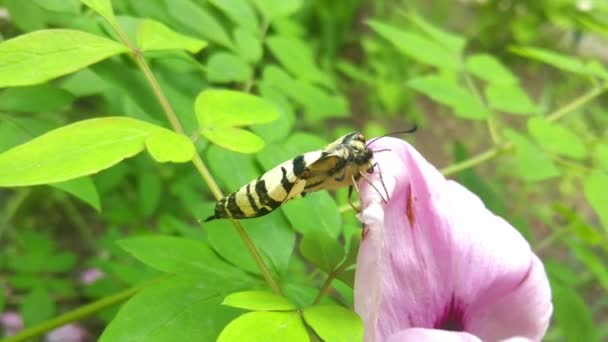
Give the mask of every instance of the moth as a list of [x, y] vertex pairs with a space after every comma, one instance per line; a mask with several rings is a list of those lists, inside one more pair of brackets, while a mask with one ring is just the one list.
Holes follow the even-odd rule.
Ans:
[[[364, 175], [373, 173], [378, 164], [373, 162], [374, 151], [369, 148], [364, 136], [359, 132], [352, 132], [339, 138], [322, 149], [305, 153], [278, 165], [234, 192], [220, 199], [216, 205], [214, 215], [207, 218], [205, 222], [217, 219], [242, 219], [259, 217], [268, 214], [290, 200], [298, 196], [304, 196], [308, 193], [324, 189], [333, 190], [347, 186], [349, 187], [348, 199], [350, 204], [354, 207], [350, 200], [353, 188], [358, 192], [357, 181], [363, 178], [380, 193], [376, 186]], [[413, 132], [417, 127], [413, 128], [402, 133]]]

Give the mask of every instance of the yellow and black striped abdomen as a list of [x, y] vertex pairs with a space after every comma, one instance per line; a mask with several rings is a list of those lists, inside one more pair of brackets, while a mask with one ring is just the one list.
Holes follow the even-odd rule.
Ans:
[[291, 199], [301, 194], [306, 184], [308, 165], [318, 159], [322, 153], [319, 152], [310, 152], [283, 163], [270, 170], [263, 175], [242, 187], [237, 191], [221, 199], [216, 205], [214, 215], [204, 221], [223, 218], [233, 218], [238, 219], [259, 217], [269, 213]]

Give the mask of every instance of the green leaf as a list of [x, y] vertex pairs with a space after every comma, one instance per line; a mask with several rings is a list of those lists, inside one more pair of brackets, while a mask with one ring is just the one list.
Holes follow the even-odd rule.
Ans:
[[275, 106], [262, 98], [247, 93], [230, 90], [204, 90], [197, 96], [195, 104], [195, 109], [198, 121], [202, 128], [213, 127], [230, 127], [251, 125], [271, 122], [279, 118], [279, 114]]
[[[0, 290], [0, 312], [4, 312], [5, 305], [6, 301], [6, 297], [5, 293], [7, 290], [5, 287], [1, 289]], [[3, 268], [3, 264], [0, 264], [0, 268]]]
[[228, 324], [221, 333], [217, 341], [220, 342], [238, 342], [273, 341], [308, 342], [309, 338], [304, 325], [297, 312], [253, 312], [242, 315]]
[[35, 3], [42, 8], [49, 11], [66, 13], [73, 14], [79, 14], [80, 6], [80, 2], [77, 0], [34, 0]]
[[78, 70], [114, 55], [127, 52], [129, 48], [111, 40], [87, 33], [78, 31], [62, 29], [51, 29], [32, 32], [0, 43], [0, 87], [28, 85], [37, 84]]
[[51, 112], [58, 111], [70, 105], [74, 99], [73, 95], [66, 91], [47, 84], [34, 86], [10, 88], [3, 91], [0, 95], [0, 111], [15, 112]]
[[324, 341], [348, 342], [353, 341], [363, 341], [363, 323], [356, 313], [346, 308], [336, 305], [318, 305], [307, 308], [303, 310], [304, 319]]
[[72, 179], [95, 173], [112, 166], [124, 159], [132, 156], [143, 150], [146, 138], [152, 134], [166, 129], [141, 121], [124, 117], [108, 117], [80, 121], [54, 130], [0, 154], [0, 186], [21, 186], [54, 183]]
[[56, 254], [52, 255], [47, 258], [44, 267], [46, 272], [53, 273], [58, 273], [67, 272], [72, 269], [76, 262], [76, 255], [70, 252], [63, 252]]
[[60, 88], [65, 90], [77, 97], [80, 97], [103, 93], [111, 87], [111, 86], [102, 79], [94, 72], [91, 69], [87, 68], [70, 75], [64, 78], [61, 83]]
[[279, 117], [277, 109], [273, 104], [259, 97], [241, 92], [229, 90], [205, 90], [198, 95], [195, 104], [195, 111], [201, 128], [201, 134], [214, 143], [227, 149], [245, 153], [253, 153], [259, 151], [264, 145], [263, 140], [251, 132], [233, 127], [271, 122]]
[[171, 4], [166, 6], [170, 15], [184, 26], [195, 32], [210, 41], [221, 45], [225, 47], [231, 48], [233, 44], [230, 38], [223, 27], [214, 16], [201, 6], [197, 5], [193, 0], [171, 0]]
[[219, 259], [207, 245], [201, 242], [189, 239], [165, 236], [146, 236], [122, 240], [115, 242], [121, 247], [139, 260], [147, 265], [164, 272], [179, 275], [204, 277], [209, 282], [214, 281], [218, 282], [229, 281], [241, 282], [248, 277], [241, 271]]
[[571, 247], [575, 255], [595, 277], [598, 281], [597, 283], [603, 287], [605, 292], [608, 290], [608, 269], [605, 264], [603, 260], [592, 251], [589, 247], [585, 246], [580, 246], [570, 243], [570, 247]]
[[553, 294], [554, 316], [559, 329], [567, 341], [599, 341], [599, 340], [591, 311], [577, 292], [570, 288], [553, 284], [552, 289]]
[[286, 298], [270, 292], [264, 291], [245, 291], [228, 295], [221, 304], [225, 305], [248, 310], [259, 311], [286, 311], [297, 310], [296, 306], [287, 299]]
[[336, 268], [344, 258], [344, 248], [335, 238], [319, 231], [315, 231], [304, 235], [300, 244], [300, 251], [303, 257], [316, 266], [328, 273], [332, 273]]
[[294, 105], [289, 101], [285, 95], [271, 87], [268, 87], [263, 84], [259, 84], [259, 91], [261, 96], [275, 105], [279, 111], [280, 116], [278, 120], [272, 122], [267, 124], [257, 125], [251, 127], [252, 131], [260, 136], [263, 136], [266, 142], [276, 142], [283, 141], [288, 137], [292, 130], [296, 120]]
[[55, 313], [55, 304], [51, 295], [46, 289], [40, 286], [37, 286], [29, 293], [24, 298], [21, 303], [21, 315], [22, 315], [25, 327], [31, 327], [46, 320], [51, 318]]
[[34, 1], [10, 0], [4, 0], [0, 3], [7, 9], [10, 16], [10, 23], [21, 30], [21, 31], [26, 32], [44, 29], [48, 20], [48, 13]]
[[436, 75], [430, 75], [411, 79], [406, 83], [409, 87], [429, 97], [435, 101], [448, 106], [452, 108], [456, 116], [468, 119], [477, 120], [483, 120], [489, 115], [483, 104], [464, 88], [453, 81]]
[[553, 66], [564, 71], [584, 75], [589, 75], [590, 71], [586, 66], [583, 61], [575, 57], [560, 54], [549, 50], [531, 47], [511, 47], [509, 51], [531, 59], [534, 59]]
[[551, 284], [554, 284], [570, 286], [575, 286], [579, 279], [579, 275], [569, 266], [557, 261], [551, 260], [544, 260], [543, 262]]
[[5, 151], [19, 144], [26, 142], [36, 135], [40, 135], [60, 126], [61, 122], [58, 122], [56, 117], [28, 116], [19, 115], [17, 116], [0, 115], [0, 135], [3, 139], [0, 139], [0, 152]]
[[576, 159], [582, 160], [587, 157], [587, 151], [585, 145], [578, 135], [573, 132], [566, 126], [556, 123], [552, 123], [543, 118], [537, 117], [529, 119], [527, 124], [528, 130], [534, 139], [546, 150], [552, 153]]
[[330, 118], [344, 118], [349, 117], [349, 112], [348, 105], [344, 97], [329, 95], [326, 90], [302, 80], [294, 80], [293, 82], [284, 85], [280, 88], [275, 88], [280, 90], [296, 102], [305, 107], [305, 118], [313, 123], [318, 123]]
[[251, 0], [261, 13], [268, 22], [272, 22], [275, 19], [289, 16], [297, 12], [303, 5], [303, 0]]
[[515, 114], [520, 114], [525, 115], [533, 113], [537, 111], [537, 107], [530, 99], [525, 91], [517, 84], [506, 85], [492, 84], [488, 84], [485, 90], [486, 97], [490, 107], [497, 110]]
[[263, 80], [260, 86], [261, 88], [272, 89], [281, 93], [305, 107], [306, 112], [305, 118], [314, 123], [318, 123], [325, 119], [347, 117], [349, 116], [349, 112], [345, 98], [340, 96], [331, 96], [326, 90], [302, 80], [295, 80], [282, 69], [273, 65], [264, 68], [263, 75]]
[[462, 52], [466, 44], [466, 40], [465, 38], [446, 31], [444, 31], [428, 22], [421, 16], [415, 13], [409, 13], [408, 18], [428, 35], [443, 46], [451, 50], [456, 54], [460, 55]]
[[204, 278], [198, 278], [177, 276], [152, 285], [139, 292], [123, 305], [118, 313], [106, 328], [100, 338], [100, 342], [133, 341], [160, 342], [165, 341], [215, 341], [223, 328], [227, 324], [239, 314], [240, 310], [220, 305], [222, 298], [226, 292], [238, 291], [243, 284], [228, 282], [219, 284], [208, 281]]
[[149, 136], [145, 141], [146, 148], [152, 157], [158, 162], [168, 162], [181, 163], [191, 161], [195, 153], [195, 149], [192, 141], [184, 135], [167, 130], [159, 130]]
[[594, 160], [598, 167], [602, 168], [606, 171], [608, 171], [608, 144], [607, 144], [600, 143], [595, 146], [593, 153]]
[[342, 225], [342, 220], [334, 199], [325, 190], [307, 195], [306, 197], [291, 201], [281, 208], [284, 212], [295, 230], [305, 235], [315, 232], [323, 232], [330, 236], [337, 237], [341, 231]]
[[488, 54], [474, 54], [467, 57], [466, 63], [467, 70], [480, 79], [492, 84], [503, 85], [513, 85], [519, 82], [518, 78], [497, 58]]
[[95, 186], [93, 182], [90, 177], [82, 177], [58, 183], [51, 184], [51, 186], [64, 191], [71, 194], [77, 198], [88, 204], [94, 208], [99, 212], [101, 212], [101, 207], [99, 195]]
[[153, 170], [140, 169], [137, 180], [138, 196], [138, 203], [139, 211], [143, 217], [148, 217], [153, 215], [159, 204], [163, 193], [162, 182], [158, 173]]
[[407, 18], [409, 19], [428, 35], [443, 46], [451, 50], [456, 54], [460, 55], [464, 49], [467, 42], [466, 38], [441, 29], [433, 25], [427, 21], [421, 16], [415, 13], [410, 13]]
[[210, 0], [209, 2], [225, 13], [227, 17], [231, 19], [237, 25], [251, 32], [259, 32], [260, 29], [256, 14], [251, 6], [249, 1], [245, 0]]
[[[507, 210], [503, 198], [496, 190], [496, 185], [490, 182], [476, 172], [474, 168], [468, 168], [457, 173], [454, 178], [463, 186], [480, 197], [487, 208], [497, 215], [502, 216], [507, 216]], [[458, 141], [454, 143], [454, 162], [462, 162], [471, 158], [471, 155], [464, 145]], [[512, 222], [510, 223], [520, 229], [522, 228]], [[523, 237], [527, 237], [525, 233]]]
[[525, 136], [519, 134], [512, 130], [506, 130], [504, 135], [514, 143], [516, 152], [515, 157], [515, 171], [522, 179], [531, 182], [540, 181], [559, 176], [560, 172], [555, 166], [549, 156], [541, 149], [528, 140]]
[[[92, 69], [102, 80], [110, 86], [113, 91], [112, 96], [116, 96], [123, 99], [123, 105], [119, 107], [121, 111], [128, 110], [128, 104], [133, 107], [133, 103], [140, 107], [145, 116], [140, 116], [140, 118], [148, 120], [153, 120], [149, 114], [164, 112], [157, 101], [149, 101], [154, 98], [154, 94], [142, 73], [137, 70], [117, 61], [109, 60], [93, 66]], [[110, 90], [105, 90], [104, 94], [110, 94]], [[168, 89], [161, 85], [162, 90]]]
[[266, 39], [266, 43], [274, 57], [291, 73], [299, 79], [313, 83], [333, 88], [333, 81], [324, 72], [319, 69], [315, 63], [313, 54], [308, 43], [295, 37], [287, 36], [273, 36]]
[[412, 32], [399, 29], [395, 27], [378, 21], [371, 20], [366, 22], [374, 31], [393, 44], [400, 52], [422, 64], [434, 66], [441, 69], [458, 70], [461, 68], [459, 61], [460, 56], [419, 34]]
[[210, 82], [220, 83], [241, 82], [245, 82], [253, 78], [253, 69], [249, 66], [247, 62], [238, 56], [228, 52], [215, 52], [209, 59], [207, 65], [207, 77]]
[[107, 20], [112, 24], [115, 22], [115, 18], [111, 2], [110, 0], [81, 0], [81, 2], [92, 9], [103, 17]]
[[211, 142], [228, 150], [246, 154], [255, 153], [261, 150], [265, 144], [263, 139], [251, 132], [240, 128], [224, 127], [219, 128], [201, 129], [201, 134]]
[[142, 23], [137, 33], [137, 42], [142, 51], [167, 50], [185, 50], [195, 54], [208, 45], [206, 41], [190, 37], [174, 31], [162, 23], [150, 19], [146, 19]]
[[[277, 273], [281, 274], [286, 271], [295, 245], [295, 233], [278, 210], [261, 218], [241, 221], [241, 223], [259, 251], [268, 266]], [[243, 269], [258, 275], [260, 271], [252, 259], [247, 248], [232, 225], [229, 220], [217, 220], [202, 224], [208, 235], [209, 243], [222, 257]]]
[[[228, 193], [232, 192], [260, 176], [263, 172], [259, 167], [255, 160], [254, 156], [224, 150], [212, 145], [207, 150], [206, 159], [212, 174], [214, 174], [220, 186]], [[236, 169], [240, 170], [238, 173], [230, 172]]]
[[608, 189], [608, 175], [605, 173], [596, 172], [586, 177], [583, 184], [584, 193], [587, 201], [595, 211], [600, 220], [605, 230], [608, 231], [608, 192], [605, 190]]
[[239, 27], [237, 27], [233, 33], [235, 44], [236, 49], [241, 57], [245, 60], [252, 63], [257, 63], [262, 57], [263, 53], [263, 49], [262, 44], [259, 38], [252, 33], [252, 32]]
[[356, 264], [357, 260], [358, 252], [362, 238], [360, 233], [352, 234], [349, 242], [347, 251], [346, 252], [344, 260], [341, 266], [348, 266]]

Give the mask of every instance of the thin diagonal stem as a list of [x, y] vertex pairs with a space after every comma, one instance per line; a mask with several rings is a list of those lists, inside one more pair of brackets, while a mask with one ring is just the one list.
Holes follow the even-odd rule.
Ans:
[[344, 265], [342, 265], [335, 270], [329, 273], [326, 278], [317, 295], [313, 302], [313, 305], [319, 304], [321, 300], [327, 293], [330, 289], [333, 281], [344, 269]]
[[[461, 162], [455, 163], [447, 167], [440, 170], [445, 176], [450, 175], [478, 165], [499, 156], [502, 152], [507, 151], [513, 148], [513, 144], [510, 142], [505, 142], [489, 149], [479, 154]], [[606, 91], [607, 87], [597, 87], [576, 98], [567, 104], [556, 110], [547, 116], [547, 120], [551, 122], [559, 120], [568, 114], [580, 108]]]
[[480, 103], [485, 107], [489, 114], [487, 120], [488, 129], [490, 133], [491, 138], [494, 144], [498, 144], [500, 141], [500, 137], [496, 126], [495, 113], [488, 107], [472, 78], [468, 73], [465, 73], [464, 77], [466, 85]]
[[128, 289], [83, 306], [26, 329], [23, 330], [14, 335], [2, 340], [2, 342], [17, 342], [29, 340], [44, 333], [53, 329], [69, 323], [92, 315], [102, 310], [118, 304], [128, 299], [141, 290], [167, 277], [162, 277]]
[[[439, 170], [444, 176], [448, 176], [476, 166], [493, 159], [512, 149], [514, 146], [512, 142], [507, 141], [490, 148], [478, 154], [460, 162], [453, 164]], [[580, 108], [604, 93], [608, 88], [604, 86], [600, 87], [595, 87], [563, 106], [548, 115], [546, 119], [550, 122], [554, 122], [561, 119], [568, 114]], [[349, 206], [344, 205], [338, 209], [342, 213], [352, 210]]]
[[[132, 44], [127, 36], [118, 25], [113, 27], [122, 42], [132, 50], [134, 60], [145, 76], [155, 96], [159, 102], [173, 130], [181, 134], [185, 134], [183, 127], [180, 123], [176, 114], [153, 74], [150, 68], [143, 57], [142, 53]], [[281, 290], [262, 258], [251, 239], [240, 223], [235, 220], [231, 220], [240, 237], [243, 241], [270, 288], [277, 294], [281, 294]], [[223, 195], [220, 189], [206, 166], [198, 154], [196, 152], [192, 161], [195, 167], [217, 200], [221, 199]]]

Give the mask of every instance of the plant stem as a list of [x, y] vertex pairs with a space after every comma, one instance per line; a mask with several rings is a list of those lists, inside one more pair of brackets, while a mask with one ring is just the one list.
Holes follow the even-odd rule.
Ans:
[[[504, 142], [465, 160], [448, 166], [444, 168], [440, 169], [440, 171], [444, 176], [448, 176], [476, 166], [495, 158], [505, 152], [509, 151], [514, 147], [512, 142]], [[547, 121], [552, 122], [557, 121], [573, 111], [581, 107], [597, 97], [608, 89], [605, 87], [595, 87], [588, 92], [576, 98], [562, 107], [547, 115]], [[342, 213], [350, 211], [351, 207], [346, 205], [339, 208], [340, 213]]]
[[[453, 174], [478, 165], [499, 156], [502, 152], [510, 150], [513, 146], [512, 142], [504, 142], [464, 161], [453, 164], [440, 170], [445, 176]], [[607, 89], [605, 86], [600, 88], [594, 88], [588, 92], [576, 98], [567, 104], [546, 116], [547, 120], [553, 122], [558, 120], [586, 104], [600, 95]]]
[[[238, 220], [231, 219], [232, 223], [252, 256], [256, 264], [261, 271], [263, 276], [268, 284], [275, 293], [281, 295], [281, 290], [277, 283], [272, 276], [269, 269], [268, 269], [252, 241]], [[217, 184], [213, 179], [209, 171], [198, 154], [195, 154], [193, 161], [195, 166], [209, 187], [214, 196], [217, 200], [221, 199], [223, 195]]]
[[313, 305], [319, 304], [320, 300], [324, 297], [329, 290], [333, 281], [337, 274], [335, 271], [329, 274], [321, 287], [314, 301], [313, 300]]
[[456, 163], [444, 168], [440, 169], [440, 172], [445, 176], [447, 176], [473, 167], [483, 163], [496, 157], [501, 154], [501, 152], [507, 151], [513, 147], [513, 143], [509, 142], [504, 143], [489, 149], [475, 156], [465, 160], [461, 162]]
[[[141, 52], [131, 43], [129, 39], [119, 26], [113, 26], [121, 40], [126, 45], [132, 50], [135, 61], [144, 74], [163, 110], [168, 120], [174, 131], [185, 135], [185, 132], [176, 114], [162, 90], [159, 84], [145, 60]], [[255, 262], [269, 286], [276, 294], [281, 294], [281, 290], [272, 275], [250, 237], [238, 221], [232, 220], [234, 226], [253, 258]], [[212, 192], [216, 200], [222, 199], [223, 195], [208, 169], [198, 154], [196, 152], [192, 161], [195, 167]]]
[[563, 165], [568, 168], [576, 170], [578, 173], [587, 174], [588, 174], [594, 171], [594, 169], [578, 163], [568, 160], [556, 155], [553, 155], [552, 158], [556, 163]]
[[313, 300], [313, 305], [314, 305], [318, 304], [323, 297], [324, 297], [331, 287], [331, 285], [334, 279], [344, 270], [347, 265], [343, 262], [344, 263], [331, 272], [328, 275], [320, 289], [314, 301]]
[[464, 78], [465, 78], [465, 82], [470, 91], [472, 92], [478, 101], [484, 105], [489, 114], [487, 120], [488, 129], [492, 140], [494, 144], [498, 144], [501, 140], [496, 126], [495, 117], [494, 118], [495, 113], [490, 109], [484, 100], [469, 73], [465, 73]]
[[164, 94], [159, 84], [148, 65], [145, 61], [142, 54], [138, 50], [134, 50], [134, 57], [136, 62], [144, 74], [162, 108], [165, 113], [168, 120], [174, 131], [181, 134], [185, 134], [185, 132], [177, 117], [177, 116], [165, 95]]
[[126, 300], [143, 289], [167, 277], [161, 277], [161, 278], [150, 281], [128, 289], [83, 306], [29, 328], [25, 329], [14, 335], [2, 340], [2, 342], [12, 342], [25, 341], [58, 327], [94, 314], [106, 308], [113, 306]]
[[576, 98], [572, 101], [548, 115], [547, 116], [547, 121], [553, 122], [559, 120], [563, 117], [568, 114], [594, 99], [600, 95], [608, 89], [607, 87], [604, 86], [600, 87], [595, 87], [590, 91]]
[[558, 229], [557, 229], [540, 241], [533, 246], [533, 250], [537, 253], [541, 253], [544, 249], [549, 247], [555, 242], [565, 235], [570, 231], [570, 227], [569, 226], [565, 226]]

